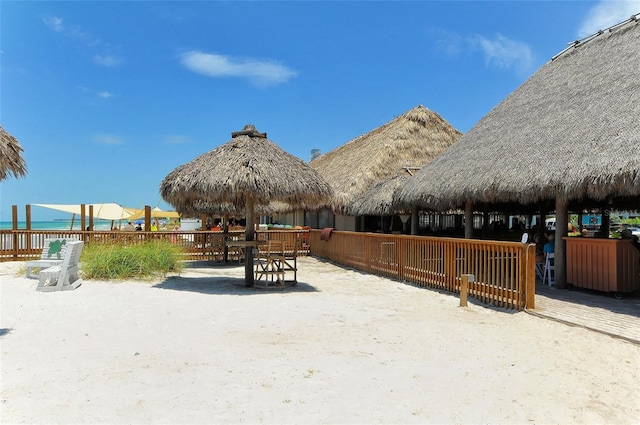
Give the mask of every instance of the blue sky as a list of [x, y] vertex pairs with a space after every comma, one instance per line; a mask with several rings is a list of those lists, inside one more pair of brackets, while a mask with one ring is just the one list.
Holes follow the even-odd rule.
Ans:
[[[0, 124], [22, 144], [29, 175], [19, 179], [11, 177], [0, 183], [0, 220], [11, 220], [11, 205], [17, 205], [22, 220], [25, 204], [44, 203], [70, 204], [115, 202], [128, 207], [156, 206], [171, 209], [159, 196], [159, 183], [172, 169], [224, 143], [247, 123], [254, 124], [284, 150], [308, 162], [311, 149], [331, 150], [421, 104], [438, 113], [458, 130], [465, 132], [568, 43], [640, 13], [640, 0], [628, 1], [314, 1], [225, 1], [0, 1]], [[67, 218], [66, 214], [33, 206], [33, 220]]]

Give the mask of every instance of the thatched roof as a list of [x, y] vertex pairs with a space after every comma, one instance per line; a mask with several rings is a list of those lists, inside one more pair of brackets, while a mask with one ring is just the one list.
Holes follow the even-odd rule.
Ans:
[[396, 209], [393, 205], [393, 193], [413, 175], [410, 170], [405, 170], [377, 184], [364, 194], [359, 197], [346, 207], [345, 212], [349, 215], [355, 216], [364, 215], [380, 215], [403, 214], [408, 212], [402, 209]]
[[631, 20], [577, 43], [546, 64], [484, 117], [455, 144], [422, 169], [395, 194], [396, 204], [407, 206], [413, 205], [440, 210], [462, 206], [466, 200], [483, 203], [514, 202], [525, 204], [556, 198], [601, 200], [611, 196], [640, 196], [640, 24], [635, 20]]
[[177, 211], [197, 211], [198, 204], [205, 210], [211, 207], [211, 212], [220, 206], [229, 208], [228, 212], [240, 211], [246, 206], [247, 196], [252, 197], [256, 205], [269, 205], [273, 200], [295, 205], [306, 205], [326, 202], [331, 194], [331, 188], [316, 172], [301, 160], [285, 152], [274, 143], [266, 138], [266, 134], [257, 132], [253, 126], [246, 126], [244, 130], [233, 134], [230, 141], [177, 168], [167, 175], [160, 185], [161, 196], [175, 207]]
[[404, 167], [420, 167], [429, 162], [457, 140], [462, 135], [439, 115], [419, 104], [418, 106], [378, 128], [358, 137], [339, 147], [311, 161], [309, 165], [318, 171], [332, 186], [335, 194], [331, 206], [337, 212], [344, 212], [347, 206], [374, 186], [394, 175]]
[[26, 165], [22, 156], [23, 150], [19, 142], [15, 138], [5, 131], [3, 127], [0, 124], [0, 181], [5, 180], [11, 174], [16, 178], [25, 176], [27, 172]]

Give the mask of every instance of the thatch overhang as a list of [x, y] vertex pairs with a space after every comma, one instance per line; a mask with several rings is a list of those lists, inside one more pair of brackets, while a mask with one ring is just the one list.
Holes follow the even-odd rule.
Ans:
[[266, 138], [266, 134], [257, 132], [253, 133], [246, 128], [241, 132], [235, 133], [230, 141], [212, 150], [177, 168], [167, 175], [160, 185], [161, 196], [175, 207], [177, 211], [196, 211], [200, 204], [205, 211], [208, 207], [213, 212], [218, 208], [220, 213], [226, 210], [230, 213], [243, 210], [246, 206], [247, 198], [251, 197], [255, 205], [268, 205], [273, 201], [279, 201], [291, 205], [308, 205], [327, 202], [331, 195], [331, 188], [316, 171], [301, 160], [291, 155]]
[[378, 128], [358, 137], [335, 149], [309, 162], [310, 166], [319, 172], [335, 191], [330, 206], [336, 213], [345, 213], [347, 206], [374, 186], [398, 173], [399, 169], [406, 167], [421, 167], [432, 160], [457, 140], [462, 135], [439, 115], [419, 104], [418, 106]]
[[411, 211], [407, 211], [395, 208], [393, 204], [393, 195], [395, 191], [409, 179], [412, 175], [409, 170], [395, 175], [377, 184], [364, 194], [355, 200], [345, 208], [345, 214], [354, 216], [367, 215], [411, 214]]
[[4, 130], [4, 129], [0, 124], [0, 182], [12, 175], [16, 178], [25, 176], [27, 172], [26, 164], [22, 156], [23, 149], [17, 139]]
[[636, 17], [573, 45], [546, 64], [484, 117], [456, 143], [424, 167], [405, 185], [396, 192], [395, 204], [406, 207], [416, 206], [439, 210], [462, 207], [467, 200], [477, 203], [509, 203], [531, 204], [555, 198], [599, 202], [606, 199], [621, 197], [639, 199], [640, 192], [640, 65], [640, 26]]

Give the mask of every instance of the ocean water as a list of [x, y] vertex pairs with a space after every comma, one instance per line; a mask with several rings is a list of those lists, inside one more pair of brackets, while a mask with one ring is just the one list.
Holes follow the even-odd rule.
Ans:
[[[81, 220], [75, 220], [72, 229], [71, 226], [71, 219], [67, 220], [39, 221], [31, 221], [31, 230], [81, 230]], [[110, 230], [111, 226], [111, 220], [94, 220], [94, 230]], [[12, 221], [0, 221], [0, 230], [8, 230], [12, 229]], [[18, 221], [18, 229], [22, 230], [26, 229], [26, 221]], [[88, 225], [88, 219], [85, 224]]]

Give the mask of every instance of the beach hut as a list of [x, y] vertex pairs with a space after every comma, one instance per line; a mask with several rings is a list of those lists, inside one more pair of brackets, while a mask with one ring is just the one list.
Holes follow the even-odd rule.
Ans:
[[[236, 209], [244, 209], [246, 221], [246, 241], [254, 241], [255, 205], [268, 205], [275, 200], [294, 205], [309, 205], [327, 202], [332, 193], [331, 188], [316, 172], [301, 160], [285, 152], [252, 125], [246, 125], [242, 131], [232, 133], [232, 140], [178, 167], [167, 175], [160, 185], [160, 193], [164, 200], [173, 205], [178, 212], [191, 211], [199, 206], [215, 208], [216, 205], [232, 205]], [[245, 260], [245, 281], [247, 286], [253, 286], [253, 252], [248, 248]]]
[[606, 208], [615, 205], [637, 209], [640, 205], [640, 65], [640, 14], [630, 19], [584, 39], [572, 43], [543, 66], [530, 78], [492, 110], [456, 143], [424, 167], [395, 193], [395, 203], [406, 208], [418, 206], [441, 210], [464, 206], [467, 218], [481, 204], [513, 204], [534, 206], [550, 202], [556, 213], [556, 287], [564, 287], [566, 267], [563, 235], [567, 232], [568, 208], [579, 210], [591, 204]]
[[3, 127], [0, 124], [0, 181], [4, 180], [12, 174], [16, 178], [25, 176], [27, 171], [26, 165], [22, 155], [23, 150], [18, 140], [5, 131]]
[[[400, 170], [407, 168], [419, 168], [432, 160], [457, 140], [462, 135], [438, 114], [421, 105], [419, 105], [387, 123], [363, 135], [359, 136], [343, 145], [310, 161], [309, 165], [316, 170], [333, 187], [334, 195], [329, 206], [336, 215], [345, 215], [350, 204], [361, 197], [374, 186], [398, 174]], [[344, 227], [340, 230], [355, 230]]]

